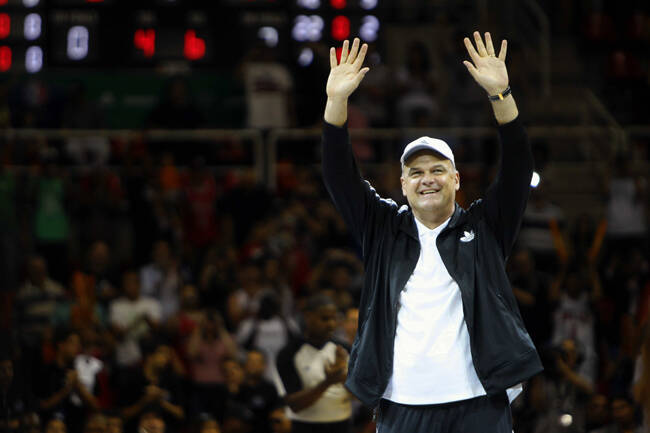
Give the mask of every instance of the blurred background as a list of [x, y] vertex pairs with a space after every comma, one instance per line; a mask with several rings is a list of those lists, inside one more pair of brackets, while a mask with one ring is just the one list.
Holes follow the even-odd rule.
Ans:
[[[397, 160], [406, 142], [422, 135], [441, 137], [454, 149], [462, 180], [458, 200], [464, 207], [481, 196], [494, 175], [499, 151], [489, 102], [461, 64], [467, 55], [461, 39], [475, 30], [490, 31], [495, 41], [507, 39], [510, 82], [534, 148], [536, 172], [517, 247], [509, 261], [509, 273], [524, 321], [543, 358], [546, 372], [532, 379], [512, 406], [516, 432], [650, 432], [650, 285], [648, 261], [650, 110], [650, 6], [647, 1], [555, 0], [0, 0], [0, 431], [119, 433], [123, 431], [290, 432], [275, 360], [280, 348], [305, 329], [302, 307], [308, 295], [324, 292], [335, 300], [340, 314], [336, 336], [350, 345], [355, 336], [363, 268], [357, 250], [324, 190], [320, 175], [320, 130], [329, 64], [328, 49], [356, 36], [371, 45], [365, 62], [371, 69], [348, 107], [353, 146], [363, 172], [380, 194], [402, 203]], [[369, 410], [353, 403], [353, 431], [375, 431]]]

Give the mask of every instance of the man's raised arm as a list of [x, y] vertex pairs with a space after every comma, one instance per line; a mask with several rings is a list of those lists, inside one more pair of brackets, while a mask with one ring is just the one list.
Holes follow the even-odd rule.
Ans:
[[501, 157], [499, 171], [494, 181], [486, 193], [484, 201], [485, 216], [501, 245], [503, 255], [508, 256], [518, 232], [529, 194], [529, 186], [533, 168], [532, 152], [524, 129], [518, 118], [518, 111], [514, 98], [509, 91], [509, 81], [505, 62], [508, 43], [503, 39], [498, 57], [495, 52], [490, 33], [485, 33], [485, 44], [479, 32], [474, 32], [473, 36], [476, 48], [468, 38], [463, 39], [471, 60], [463, 62], [474, 79], [489, 95], [496, 120], [499, 125], [499, 135], [501, 146]]

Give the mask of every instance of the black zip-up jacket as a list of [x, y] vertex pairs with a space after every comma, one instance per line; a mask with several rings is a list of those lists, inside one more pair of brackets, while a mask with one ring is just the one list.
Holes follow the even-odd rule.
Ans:
[[[525, 328], [505, 270], [505, 262], [514, 243], [527, 202], [533, 166], [531, 149], [524, 129], [519, 119], [498, 127], [502, 150], [498, 175], [482, 200], [477, 200], [466, 211], [457, 204], [448, 225], [437, 237], [437, 246], [448, 272], [460, 287], [464, 316], [468, 329], [473, 362], [477, 375], [488, 395], [498, 394], [542, 371], [542, 365], [536, 350]], [[360, 300], [358, 333], [351, 350], [346, 387], [365, 404], [371, 407], [377, 406], [392, 374], [395, 337], [400, 294], [414, 270], [420, 255], [420, 245], [413, 213], [407, 206], [398, 207], [394, 201], [380, 198], [370, 184], [361, 177], [350, 144], [346, 125], [340, 128], [326, 123], [324, 127], [322, 167], [325, 185], [354, 238], [361, 247], [365, 269], [364, 285]]]

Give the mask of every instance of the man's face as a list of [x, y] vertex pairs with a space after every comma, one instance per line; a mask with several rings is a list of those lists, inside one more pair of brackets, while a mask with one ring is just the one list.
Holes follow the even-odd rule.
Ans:
[[107, 433], [123, 433], [123, 423], [121, 418], [116, 416], [111, 416], [107, 418]]
[[451, 161], [432, 151], [424, 150], [415, 153], [405, 162], [400, 179], [403, 193], [414, 212], [421, 214], [434, 213], [449, 209], [453, 211], [456, 191], [460, 188], [460, 178]]
[[257, 378], [262, 376], [266, 368], [264, 356], [260, 353], [256, 351], [250, 351], [247, 356], [246, 362], [244, 367], [247, 375], [253, 377]]
[[160, 417], [149, 414], [143, 417], [140, 422], [139, 428], [139, 432], [144, 433], [164, 433], [165, 429], [165, 423]]
[[337, 311], [335, 305], [323, 305], [315, 310], [307, 312], [305, 316], [306, 322], [306, 329], [311, 338], [324, 341], [332, 338], [332, 336], [337, 326]]
[[66, 424], [61, 420], [57, 419], [53, 419], [48, 422], [46, 426], [45, 433], [66, 433], [67, 431]]

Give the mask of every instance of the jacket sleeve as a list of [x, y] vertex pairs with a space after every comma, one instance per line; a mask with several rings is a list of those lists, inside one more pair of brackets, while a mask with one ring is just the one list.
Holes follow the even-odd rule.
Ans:
[[496, 178], [487, 190], [483, 204], [484, 214], [488, 224], [492, 229], [500, 245], [504, 259], [508, 257], [516, 239], [527, 203], [530, 190], [530, 183], [534, 165], [531, 148], [527, 135], [520, 119], [516, 119], [506, 124], [499, 126], [498, 131], [501, 148], [500, 165]]
[[322, 169], [325, 186], [333, 201], [335, 206], [345, 221], [352, 235], [359, 245], [365, 250], [368, 242], [367, 235], [372, 228], [376, 228], [383, 223], [382, 211], [398, 207], [394, 201], [381, 198], [367, 181], [362, 178], [351, 148], [347, 126], [337, 127], [325, 122], [323, 131], [322, 144]]

